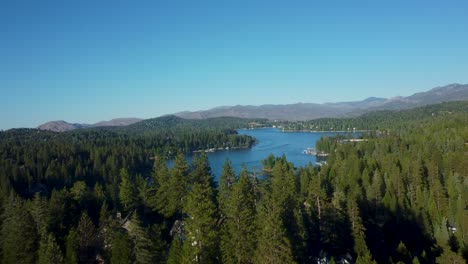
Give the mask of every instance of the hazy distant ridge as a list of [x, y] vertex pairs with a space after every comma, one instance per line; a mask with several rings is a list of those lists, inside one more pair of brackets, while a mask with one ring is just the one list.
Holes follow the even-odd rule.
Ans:
[[317, 104], [311, 103], [303, 103], [280, 105], [243, 106], [241, 105], [217, 107], [209, 110], [190, 112], [187, 111], [174, 114], [180, 117], [191, 119], [200, 119], [224, 116], [240, 117], [245, 118], [266, 118], [272, 120], [290, 120], [294, 121], [309, 120], [326, 117], [338, 117], [355, 116], [372, 111], [381, 110], [402, 110], [430, 104], [451, 101], [468, 100], [468, 85], [456, 84], [453, 84], [441, 87], [437, 87], [426, 92], [417, 93], [407, 97], [395, 97], [390, 99], [371, 97], [361, 101]]
[[94, 124], [89, 124], [69, 123], [63, 120], [53, 121], [48, 122], [37, 127], [38, 129], [43, 130], [48, 130], [57, 132], [61, 132], [73, 130], [82, 128], [95, 127], [102, 127], [107, 126], [105, 127], [118, 126], [127, 126], [143, 120], [139, 118], [118, 118], [107, 121], [101, 121]]
[[[187, 119], [202, 119], [229, 116], [229, 117], [248, 118], [264, 118], [272, 120], [289, 120], [294, 121], [311, 120], [326, 117], [345, 117], [358, 116], [369, 112], [381, 110], [400, 110], [413, 108], [426, 105], [452, 101], [468, 100], [468, 84], [451, 84], [441, 87], [437, 87], [425, 92], [416, 93], [407, 97], [396, 97], [388, 99], [384, 98], [370, 97], [361, 101], [329, 103], [320, 104], [310, 103], [302, 103], [279, 105], [266, 104], [258, 106], [248, 105], [222, 106], [207, 110], [190, 112], [188, 111], [176, 113], [176, 116]], [[55, 131], [60, 132], [89, 127], [118, 126], [127, 126], [143, 120], [138, 118], [118, 118], [107, 121], [103, 121], [93, 124], [85, 124], [69, 123], [63, 120], [57, 121], [51, 121], [39, 126], [38, 129]]]

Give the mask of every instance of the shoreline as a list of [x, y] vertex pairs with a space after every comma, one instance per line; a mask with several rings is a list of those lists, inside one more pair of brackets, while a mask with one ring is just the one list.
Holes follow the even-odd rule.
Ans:
[[237, 130], [249, 130], [264, 129], [269, 129], [274, 127], [256, 127], [254, 128], [244, 128], [234, 129]]
[[203, 152], [207, 153], [211, 153], [223, 151], [238, 150], [242, 150], [252, 148], [248, 146], [239, 146], [241, 147], [236, 147], [214, 148], [208, 149], [202, 150], [204, 149], [198, 150], [193, 150], [192, 153], [199, 153]]
[[290, 132], [299, 132], [316, 133], [352, 133], [361, 132], [365, 132], [374, 131], [372, 130], [362, 130], [344, 131], [340, 130], [336, 131], [332, 130], [285, 130], [281, 129], [281, 132], [289, 133]]

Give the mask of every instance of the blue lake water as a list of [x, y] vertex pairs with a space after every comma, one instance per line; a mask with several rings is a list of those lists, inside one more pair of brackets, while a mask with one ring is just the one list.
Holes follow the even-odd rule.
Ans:
[[249, 171], [261, 172], [262, 166], [261, 161], [265, 159], [271, 154], [278, 156], [285, 154], [287, 159], [294, 164], [295, 167], [305, 166], [309, 163], [315, 164], [316, 160], [316, 156], [307, 155], [302, 152], [307, 148], [315, 147], [315, 143], [323, 136], [331, 136], [337, 133], [313, 132], [282, 132], [281, 130], [273, 128], [266, 129], [238, 130], [238, 133], [252, 136], [256, 138], [258, 143], [249, 149], [239, 150], [223, 151], [208, 153], [208, 157], [211, 165], [212, 171], [217, 179], [220, 175], [226, 158], [230, 160], [236, 172], [239, 173], [243, 164], [246, 165]]

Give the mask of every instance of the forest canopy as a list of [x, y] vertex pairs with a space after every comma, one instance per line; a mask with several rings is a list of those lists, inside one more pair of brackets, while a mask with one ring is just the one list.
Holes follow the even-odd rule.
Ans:
[[[347, 261], [351, 263], [465, 263], [468, 257], [468, 102], [453, 102], [398, 112], [378, 112], [351, 119], [325, 119], [301, 123], [316, 127], [353, 128], [371, 131], [363, 134], [366, 140], [357, 142], [342, 141], [332, 137], [320, 139], [317, 148], [330, 154], [322, 166], [295, 167], [286, 157], [265, 157], [266, 172], [259, 177], [244, 167], [238, 175], [227, 160], [218, 182], [214, 181], [206, 153], [197, 153], [189, 164], [184, 154], [196, 150], [250, 147], [256, 139], [236, 134], [235, 129], [266, 121], [225, 118], [196, 121], [189, 121], [170, 116], [135, 124], [127, 128], [90, 129], [61, 133], [24, 129], [0, 132], [0, 258], [2, 263], [90, 263], [101, 260], [110, 263], [331, 263]], [[174, 157], [174, 166], [166, 167], [167, 157]]]

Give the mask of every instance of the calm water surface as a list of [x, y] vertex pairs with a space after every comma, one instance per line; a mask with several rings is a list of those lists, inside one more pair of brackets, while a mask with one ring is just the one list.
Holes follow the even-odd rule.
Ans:
[[288, 161], [293, 162], [295, 167], [304, 166], [310, 163], [315, 164], [317, 157], [304, 154], [303, 152], [306, 148], [315, 147], [315, 143], [323, 136], [330, 136], [336, 133], [314, 132], [282, 132], [281, 130], [273, 128], [267, 128], [269, 129], [238, 130], [238, 133], [253, 136], [258, 140], [258, 143], [250, 149], [241, 150], [225, 151], [207, 153], [213, 173], [217, 179], [221, 173], [223, 165], [226, 159], [230, 160], [236, 172], [240, 172], [242, 164], [246, 165], [249, 171], [253, 171], [260, 172], [262, 167], [260, 162], [265, 159], [271, 154], [277, 156], [286, 155]]

